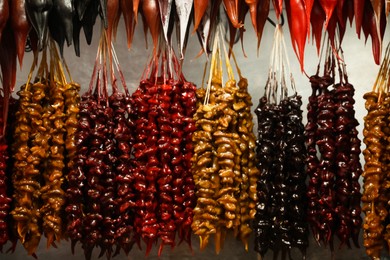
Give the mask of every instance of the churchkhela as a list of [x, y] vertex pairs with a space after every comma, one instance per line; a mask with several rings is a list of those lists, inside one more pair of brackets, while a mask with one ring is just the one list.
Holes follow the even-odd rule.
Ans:
[[[257, 200], [256, 183], [259, 173], [255, 163], [255, 137], [253, 133], [253, 122], [250, 108], [252, 104], [250, 95], [247, 90], [248, 82], [242, 77], [236, 62], [237, 71], [239, 75], [239, 82], [235, 81], [233, 72], [224, 43], [221, 39], [222, 35], [218, 32], [215, 38], [207, 88], [201, 88], [197, 90], [198, 103], [194, 119], [196, 123], [196, 130], [193, 136], [194, 148], [194, 153], [192, 170], [195, 182], [197, 201], [194, 211], [194, 220], [192, 224], [192, 230], [200, 239], [200, 248], [203, 249], [207, 246], [210, 236], [215, 236], [215, 249], [218, 254], [222, 248], [228, 231], [233, 231], [234, 236], [242, 240], [244, 247], [248, 251], [248, 238], [252, 230], [250, 223], [255, 215], [255, 205]], [[223, 86], [223, 73], [222, 69], [224, 60], [226, 64], [228, 79]]]
[[[315, 240], [319, 243], [330, 246], [332, 252], [334, 249], [334, 234], [339, 238], [340, 246], [346, 245], [350, 248], [350, 240], [359, 248], [359, 235], [362, 223], [360, 201], [360, 189], [359, 178], [362, 172], [362, 168], [359, 158], [361, 152], [357, 129], [358, 123], [355, 117], [354, 104], [354, 86], [349, 83], [341, 47], [336, 44], [336, 50], [332, 46], [333, 42], [329, 41], [322, 46], [324, 53], [324, 76], [319, 76], [320, 64], [318, 66], [317, 73], [309, 78], [313, 92], [309, 98], [307, 121], [305, 133], [308, 156], [306, 161], [309, 178], [309, 182], [307, 195], [308, 199], [308, 206], [307, 217]], [[339, 74], [339, 83], [335, 83], [337, 78], [336, 66]]]
[[[256, 149], [258, 165], [260, 172], [257, 183], [257, 194], [256, 215], [254, 221], [255, 243], [255, 251], [264, 257], [268, 250], [272, 250], [276, 258], [281, 251], [283, 260], [291, 252], [292, 248], [298, 248], [304, 258], [308, 244], [308, 226], [305, 219], [307, 205], [305, 180], [306, 180], [305, 164], [306, 152], [304, 141], [302, 117], [302, 97], [297, 94], [293, 77], [290, 71], [283, 33], [282, 26], [277, 24], [274, 35], [274, 43], [272, 48], [268, 78], [264, 94], [260, 99], [255, 112], [257, 116], [258, 128], [258, 137], [256, 143]], [[294, 92], [289, 96], [289, 88]], [[288, 86], [288, 77], [291, 81]]]

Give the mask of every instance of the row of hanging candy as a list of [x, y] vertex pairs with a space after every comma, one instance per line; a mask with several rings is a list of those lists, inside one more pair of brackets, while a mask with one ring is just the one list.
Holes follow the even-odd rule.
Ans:
[[[159, 232], [159, 230], [158, 232], [155, 225], [153, 228], [153, 224], [151, 228], [151, 229], [146, 232], [143, 233], [143, 231], [138, 231], [138, 234], [148, 243], [148, 249], [154, 240], [155, 242], [155, 235], [152, 235]], [[158, 26], [154, 28], [152, 27], [154, 26], [150, 26], [150, 29], [153, 35], [154, 45], [155, 43], [155, 58], [159, 56], [156, 54], [160, 52], [158, 50], [156, 47], [157, 47], [159, 31]], [[88, 240], [86, 240], [82, 243], [87, 243], [84, 247], [87, 256], [91, 256], [90, 255], [93, 245], [100, 244], [95, 240], [91, 240], [95, 242], [88, 242]], [[107, 38], [107, 43], [105, 44], [109, 47], [104, 47], [108, 49], [107, 52], [107, 53], [111, 53], [110, 48], [111, 44], [110, 40], [111, 36], [111, 33], [110, 33], [113, 29], [110, 24], [109, 22], [108, 25]], [[159, 24], [158, 18], [157, 16], [157, 20], [155, 16], [147, 16], [145, 15], [146, 20], [148, 23], [149, 24]], [[167, 244], [172, 245], [173, 243], [171, 238], [171, 234], [170, 236], [169, 233], [165, 235], [162, 245]], [[112, 243], [112, 240], [108, 242], [108, 247], [104, 247], [102, 252], [106, 252], [108, 256], [111, 255], [112, 249], [110, 243]], [[86, 104], [90, 101], [91, 105], [93, 103], [99, 104], [101, 103], [100, 101], [98, 102], [91, 100], [89, 100], [91, 97], [92, 89], [90, 89], [89, 93], [90, 94], [86, 96], [85, 99]], [[102, 95], [106, 100], [108, 98], [105, 90], [104, 90], [99, 89], [95, 92], [99, 94], [96, 96], [101, 98]], [[93, 239], [95, 239], [99, 238], [99, 235], [95, 233], [92, 232], [91, 235]], [[131, 245], [131, 241], [127, 241], [127, 246], [122, 246], [122, 248], [128, 248], [124, 251], [129, 250], [129, 242]], [[169, 33], [169, 31], [165, 31], [165, 35], [166, 39], [169, 39], [170, 38]], [[152, 202], [156, 200], [155, 198], [151, 198], [151, 202], [152, 206], [154, 203]], [[151, 217], [152, 222], [154, 221], [156, 217], [153, 217], [149, 215], [147, 216]], [[126, 209], [130, 206], [125, 204], [124, 209]], [[94, 213], [91, 214], [93, 215], [99, 219], [99, 217]], [[154, 72], [158, 71], [158, 70], [155, 66], [154, 71]], [[111, 54], [109, 54], [111, 61], [112, 63], [112, 58]], [[155, 82], [156, 80], [155, 76], [152, 76], [153, 73], [152, 72], [151, 76], [154, 77]], [[93, 221], [97, 219], [93, 218], [90, 220]], [[142, 127], [140, 125], [140, 131], [142, 131]], [[145, 206], [140, 206], [142, 207], [146, 206], [143, 204], [144, 202], [140, 204]], [[162, 24], [162, 28], [164, 29], [164, 24]], [[225, 223], [228, 226], [226, 227], [230, 227], [230, 225]], [[188, 180], [190, 185], [191, 180]], [[144, 92], [147, 90], [140, 90]], [[89, 107], [88, 106], [87, 104], [85, 108]], [[169, 89], [167, 89], [163, 91], [167, 91]], [[92, 176], [89, 178], [93, 178], [93, 174]], [[93, 198], [95, 200], [99, 198]], [[93, 166], [88, 166], [88, 168], [91, 167]], [[93, 209], [94, 209], [94, 207], [90, 207]], [[94, 185], [97, 185], [95, 182]], [[245, 238], [245, 235], [242, 237]], [[95, 79], [93, 78], [93, 80], [97, 80]], [[154, 93], [150, 93], [148, 94], [152, 94]], [[92, 97], [92, 99], [94, 98], [96, 97]], [[188, 141], [188, 137], [186, 140]], [[140, 199], [141, 201], [144, 199]], [[231, 208], [227, 208], [225, 209], [229, 209]], [[193, 87], [192, 90], [190, 91], [193, 91]], [[167, 218], [167, 215], [163, 215], [166, 216]], [[161, 232], [165, 232], [164, 231], [161, 231]], [[115, 91], [114, 91], [115, 93], [117, 92]], [[106, 177], [109, 178], [109, 177], [110, 176]], [[171, 233], [172, 231], [172, 230], [170, 231]], [[165, 231], [166, 232], [168, 232], [169, 231]], [[303, 233], [305, 233], [304, 230]], [[184, 45], [183, 43], [182, 46]], [[105, 109], [104, 107], [103, 110]], [[188, 195], [191, 196], [193, 195]], [[140, 211], [143, 212], [145, 211]]]
[[[161, 237], [160, 255], [165, 244], [174, 247], [176, 231], [180, 240], [190, 242], [192, 215], [194, 204], [194, 186], [190, 169], [190, 162], [192, 155], [192, 133], [195, 127], [192, 117], [196, 107], [195, 86], [185, 81], [179, 63], [170, 47], [164, 41], [156, 42], [151, 62], [145, 72], [139, 89], [131, 96], [127, 89], [111, 40], [110, 31], [102, 27], [101, 38], [89, 89], [79, 101], [78, 92], [80, 88], [76, 83], [67, 83], [58, 54], [51, 33], [43, 42], [43, 54], [36, 52], [29, 77], [18, 93], [20, 98], [12, 109], [11, 120], [7, 125], [10, 149], [5, 146], [2, 151], [10, 153], [10, 159], [1, 166], [8, 165], [1, 188], [6, 196], [1, 202], [2, 213], [1, 246], [11, 239], [14, 251], [17, 240], [21, 242], [29, 254], [34, 256], [42, 236], [46, 236], [48, 248], [65, 238], [70, 238], [73, 253], [77, 242], [81, 243], [87, 260], [91, 258], [94, 247], [98, 247], [109, 258], [123, 250], [127, 255], [135, 242], [141, 247], [141, 239], [147, 244], [147, 254], [155, 242]], [[41, 60], [34, 82], [30, 82], [39, 56]], [[123, 92], [118, 89], [118, 78], [123, 86]], [[47, 53], [50, 53], [50, 67], [47, 62]]]
[[[12, 134], [11, 171], [15, 177], [12, 181], [14, 202], [11, 214], [14, 219], [4, 231], [11, 230], [11, 240], [19, 239], [30, 255], [34, 255], [42, 234], [47, 237], [47, 246], [53, 245], [65, 237], [70, 237], [73, 251], [77, 242], [81, 243], [87, 260], [92, 257], [93, 248], [97, 246], [109, 258], [122, 250], [128, 254], [135, 242], [141, 247], [141, 239], [147, 244], [147, 254], [155, 242], [161, 237], [160, 255], [164, 245], [174, 246], [176, 231], [180, 239], [190, 243], [191, 223], [195, 233], [208, 223], [203, 219], [207, 213], [200, 210], [210, 200], [215, 199], [220, 209], [217, 218], [225, 216], [215, 227], [221, 237], [216, 246], [222, 245], [225, 232], [234, 227], [236, 236], [240, 236], [246, 245], [251, 229], [249, 224], [255, 213], [257, 170], [255, 166], [253, 124], [250, 112], [251, 101], [248, 93], [246, 80], [240, 76], [239, 89], [237, 87], [229, 64], [230, 78], [225, 93], [218, 94], [223, 100], [228, 94], [233, 98], [229, 102], [230, 110], [221, 111], [220, 126], [215, 133], [218, 165], [217, 176], [221, 175], [221, 189], [212, 189], [217, 197], [201, 196], [206, 180], [196, 178], [194, 182], [190, 169], [193, 164], [202, 167], [200, 158], [192, 158], [193, 146], [202, 146], [191, 134], [201, 122], [195, 123], [193, 118], [196, 103], [195, 86], [185, 81], [180, 66], [167, 42], [157, 40], [164, 26], [150, 27], [154, 41], [153, 58], [145, 73], [139, 89], [131, 97], [128, 92], [111, 43], [112, 25], [109, 20], [107, 30], [103, 30], [89, 90], [82, 97], [79, 105], [77, 97], [68, 93], [79, 88], [75, 85], [64, 92], [64, 86], [69, 86], [60, 67], [46, 66], [46, 41], [52, 41], [52, 34], [41, 39], [44, 50], [40, 67], [37, 73], [37, 82], [30, 87], [30, 79], [39, 55], [35, 50], [35, 58], [27, 84], [19, 92], [21, 98], [15, 106], [17, 111]], [[51, 103], [60, 111], [52, 137], [49, 120], [42, 131], [58, 141], [55, 149], [44, 143], [32, 129], [49, 113], [57, 115], [46, 106]], [[42, 151], [33, 161], [34, 169], [24, 170], [25, 165], [19, 152]], [[24, 125], [25, 108], [31, 106], [34, 119], [31, 126]], [[208, 235], [216, 232], [214, 228], [200, 234], [202, 238], [201, 248], [206, 247]], [[125, 91], [123, 95], [119, 90], [115, 73], [119, 75]], [[149, 15], [146, 19], [149, 24], [159, 24], [159, 19]], [[61, 86], [51, 100], [53, 83]], [[234, 172], [235, 177], [227, 175], [232, 163], [236, 165]], [[59, 64], [59, 57], [51, 54], [50, 63]], [[60, 213], [63, 206], [67, 214], [66, 221]], [[23, 131], [27, 131], [30, 141], [23, 138]], [[48, 168], [53, 162], [56, 166], [53, 172]], [[109, 96], [109, 77], [113, 93]], [[165, 39], [171, 39], [171, 35], [165, 31]], [[77, 127], [73, 119], [79, 113]], [[216, 73], [216, 67], [212, 67], [210, 74]], [[222, 80], [222, 70], [217, 75]], [[219, 105], [221, 100], [211, 100]], [[55, 47], [50, 43], [51, 53]], [[235, 119], [229, 123], [233, 113]], [[229, 157], [234, 153], [236, 160]], [[200, 149], [193, 149], [199, 155]], [[55, 79], [63, 79], [59, 84]], [[54, 157], [60, 160], [55, 164]], [[195, 222], [191, 221], [195, 213]], [[34, 174], [26, 175], [31, 170]]]
[[[155, 42], [157, 35], [157, 20], [161, 19], [166, 38], [176, 20], [180, 32], [178, 36], [181, 54], [184, 52], [188, 38], [190, 20], [194, 19], [194, 31], [197, 31], [203, 49], [207, 52], [211, 50], [212, 38], [218, 22], [216, 18], [222, 4], [230, 23], [230, 44], [233, 45], [237, 29], [240, 29], [241, 39], [243, 39], [245, 17], [249, 11], [254, 29], [260, 43], [264, 26], [269, 14], [271, 0], [262, 1], [256, 0], [219, 0], [215, 1], [205, 0], [114, 0], [108, 1], [104, 0], [96, 1], [85, 0], [67, 1], [52, 0], [38, 1], [12, 0], [1, 0], [0, 5], [0, 38], [4, 31], [3, 47], [11, 52], [7, 58], [8, 62], [16, 58], [16, 49], [21, 64], [26, 40], [28, 36], [38, 40], [38, 48], [42, 49], [48, 30], [58, 43], [62, 52], [66, 40], [68, 47], [73, 41], [76, 53], [80, 56], [80, 32], [83, 28], [88, 44], [92, 39], [93, 27], [98, 14], [102, 17], [111, 37], [111, 30], [115, 34], [121, 15], [123, 14], [127, 35], [127, 42], [130, 49], [135, 27], [138, 23], [138, 13], [141, 13], [145, 31], [150, 28]], [[278, 20], [282, 12], [283, 4], [285, 5], [291, 34], [291, 41], [303, 69], [305, 43], [310, 36], [310, 23], [313, 36], [319, 49], [323, 29], [328, 31], [332, 42], [337, 28], [339, 28], [342, 40], [346, 29], [347, 19], [351, 22], [355, 16], [356, 31], [360, 39], [362, 28], [366, 38], [371, 35], [375, 62], [379, 64], [380, 60], [382, 41], [390, 8], [389, 2], [384, 0], [371, 1], [367, 0], [345, 0], [341, 1], [305, 0], [287, 0], [284, 4], [282, 0], [272, 1]]]

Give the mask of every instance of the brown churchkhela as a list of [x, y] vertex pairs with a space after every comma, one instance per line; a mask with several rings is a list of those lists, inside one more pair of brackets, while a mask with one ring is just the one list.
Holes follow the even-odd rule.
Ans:
[[389, 86], [388, 75], [390, 71], [389, 61], [390, 57], [390, 45], [388, 45], [383, 62], [372, 90], [364, 95], [367, 114], [364, 118], [363, 142], [367, 145], [363, 153], [365, 160], [364, 171], [362, 175], [364, 184], [362, 197], [361, 199], [363, 203], [362, 210], [365, 215], [363, 227], [363, 243], [366, 249], [367, 255], [374, 259], [380, 259], [381, 255], [381, 251], [385, 243], [388, 247], [390, 243], [390, 225], [388, 215], [390, 208], [388, 203], [389, 177], [387, 173], [389, 165], [389, 142], [388, 137], [390, 133], [389, 128], [389, 119], [390, 99], [388, 86]]
[[378, 99], [378, 93], [370, 92], [363, 95], [366, 100], [365, 105], [368, 113], [365, 117], [364, 130], [363, 132], [364, 138], [363, 140], [367, 147], [363, 152], [366, 161], [363, 174], [364, 182], [363, 186], [364, 190], [362, 198], [363, 206], [363, 212], [366, 214], [363, 227], [364, 233], [364, 244], [367, 254], [373, 259], [379, 259], [381, 251], [383, 247], [383, 235], [385, 227], [384, 228], [383, 222], [387, 215], [387, 211], [385, 206], [381, 199], [381, 184], [384, 180], [384, 174], [383, 172], [384, 166], [382, 162], [382, 155], [385, 148], [382, 142], [384, 135], [382, 128], [385, 126], [385, 117], [387, 113], [386, 108], [382, 102], [380, 103]]
[[[26, 83], [18, 93], [19, 99], [13, 126], [13, 137], [12, 152], [13, 170], [12, 181], [14, 193], [14, 206], [12, 212], [17, 237], [30, 255], [34, 255], [42, 234], [46, 237], [48, 247], [64, 238], [63, 229], [63, 212], [65, 201], [65, 193], [63, 189], [64, 178], [63, 173], [65, 169], [65, 153], [71, 154], [75, 151], [72, 139], [72, 132], [68, 125], [67, 121], [74, 121], [66, 110], [70, 107], [77, 105], [77, 100], [69, 100], [65, 92], [72, 84], [67, 85], [58, 54], [53, 41], [50, 45], [50, 71], [49, 73], [46, 55], [47, 51], [44, 52], [35, 83]], [[65, 135], [69, 129], [69, 138]]]
[[210, 84], [206, 90], [202, 88], [197, 90], [198, 106], [194, 117], [197, 129], [193, 135], [194, 153], [192, 170], [194, 177], [197, 199], [197, 204], [194, 210], [194, 220], [192, 227], [194, 233], [200, 237], [200, 249], [206, 248], [210, 235], [215, 235], [215, 244], [217, 253], [221, 250], [227, 232], [232, 229], [236, 237], [241, 239], [247, 249], [248, 243], [247, 239], [251, 231], [250, 222], [255, 216], [255, 204], [257, 199], [256, 188], [256, 182], [258, 171], [255, 164], [253, 124], [250, 109], [252, 104], [250, 96], [247, 91], [248, 81], [240, 76], [238, 87], [232, 75], [232, 68], [228, 64], [229, 80], [222, 87], [222, 71], [218, 68], [220, 61], [217, 54], [223, 50], [216, 48], [218, 39], [214, 43], [214, 49], [210, 74]]
[[[62, 92], [55, 87], [50, 93], [47, 83], [36, 82], [23, 87], [19, 94], [20, 98], [15, 129], [13, 149], [14, 155], [14, 173], [13, 177], [15, 208], [12, 213], [15, 221], [19, 238], [30, 254], [34, 254], [36, 248], [39, 244], [41, 233], [46, 236], [48, 246], [62, 238], [62, 219], [60, 215], [64, 204], [64, 193], [61, 187], [63, 181], [62, 172], [64, 165], [63, 159], [64, 147], [63, 134], [65, 130], [63, 126], [63, 104], [61, 107]], [[21, 161], [22, 156], [27, 156], [25, 162]], [[42, 231], [39, 223], [42, 218]], [[27, 220], [24, 216], [30, 216]], [[26, 118], [28, 112], [29, 119]], [[25, 108], [27, 113], [23, 112]]]
[[14, 171], [12, 180], [15, 192], [14, 194], [15, 206], [12, 213], [16, 226], [18, 236], [24, 246], [30, 255], [34, 254], [40, 240], [41, 232], [38, 222], [40, 219], [39, 207], [40, 209], [40, 191], [41, 187], [39, 166], [46, 156], [46, 151], [47, 147], [41, 147], [41, 141], [38, 134], [38, 128], [42, 123], [42, 119], [43, 109], [40, 102], [44, 95], [45, 84], [39, 83], [24, 85], [18, 93], [20, 97], [18, 111], [16, 115], [16, 122], [13, 147], [14, 157]]

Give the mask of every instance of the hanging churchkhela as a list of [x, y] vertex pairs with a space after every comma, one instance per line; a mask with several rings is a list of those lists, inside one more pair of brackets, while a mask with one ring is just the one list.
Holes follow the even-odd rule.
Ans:
[[[13, 142], [12, 147], [13, 169], [12, 175], [14, 207], [11, 213], [13, 217], [18, 238], [26, 249], [29, 255], [34, 255], [42, 235], [46, 237], [48, 247], [64, 238], [63, 229], [62, 213], [65, 202], [65, 193], [63, 189], [65, 164], [64, 158], [69, 144], [65, 136], [65, 122], [69, 119], [65, 111], [70, 106], [77, 106], [77, 102], [70, 104], [69, 102], [65, 105], [66, 96], [65, 91], [70, 88], [79, 88], [78, 84], [67, 82], [60, 59], [53, 41], [51, 40], [49, 46], [43, 52], [42, 59], [34, 83], [30, 82], [34, 67], [33, 66], [26, 84], [22, 86], [18, 93], [19, 97], [13, 128]], [[50, 53], [50, 64], [47, 63], [46, 53]], [[35, 56], [36, 61], [39, 56]]]
[[367, 110], [367, 114], [364, 118], [363, 140], [367, 147], [363, 152], [365, 162], [363, 174], [363, 193], [361, 199], [363, 203], [362, 210], [365, 214], [363, 228], [363, 243], [366, 249], [367, 255], [374, 259], [380, 259], [382, 249], [384, 248], [384, 244], [390, 245], [390, 223], [388, 217], [390, 208], [388, 204], [389, 198], [389, 188], [388, 184], [390, 180], [389, 174], [387, 172], [390, 161], [389, 156], [389, 145], [388, 136], [390, 135], [389, 126], [390, 97], [389, 92], [390, 81], [388, 76], [390, 72], [390, 43], [386, 50], [385, 56], [383, 61], [372, 91], [365, 94], [364, 97], [366, 100], [365, 106]]
[[[134, 111], [137, 115], [134, 127], [134, 143], [132, 153], [132, 167], [133, 183], [135, 195], [132, 206], [134, 210], [134, 239], [140, 247], [142, 239], [146, 245], [146, 255], [148, 255], [154, 243], [159, 243], [158, 256], [162, 254], [164, 246], [169, 246], [173, 249], [176, 244], [185, 241], [191, 246], [191, 226], [195, 201], [194, 181], [190, 170], [193, 151], [192, 136], [195, 129], [195, 124], [193, 118], [196, 108], [196, 85], [186, 81], [181, 71], [181, 67], [171, 46], [172, 38], [172, 26], [176, 25], [178, 35], [180, 52], [183, 58], [187, 41], [188, 24], [192, 6], [192, 0], [176, 1], [174, 6], [173, 0], [164, 1], [160, 0], [149, 0], [142, 3], [144, 24], [151, 32], [154, 47], [153, 56], [145, 71], [139, 86], [132, 96], [134, 103]], [[178, 234], [178, 243], [176, 238]]]
[[258, 137], [256, 150], [260, 175], [257, 184], [257, 193], [258, 201], [256, 207], [256, 216], [254, 221], [255, 241], [255, 250], [263, 257], [270, 248], [276, 258], [281, 250], [283, 259], [292, 248], [299, 248], [304, 256], [308, 245], [308, 227], [305, 220], [306, 202], [306, 187], [305, 182], [306, 178], [305, 165], [306, 151], [304, 141], [304, 127], [302, 123], [301, 97], [297, 94], [293, 78], [290, 73], [291, 87], [294, 93], [289, 97], [286, 74], [290, 71], [282, 27], [277, 25], [274, 36], [274, 43], [271, 55], [271, 64], [267, 83], [264, 95], [260, 100], [256, 112], [258, 119]]
[[[98, 246], [101, 250], [100, 255], [106, 254], [107, 259], [123, 250], [127, 255], [133, 246], [134, 196], [133, 179], [131, 171], [130, 153], [133, 143], [134, 112], [131, 99], [125, 84], [114, 49], [107, 36], [108, 31], [102, 29], [101, 38], [89, 89], [81, 98], [78, 121], [72, 120], [67, 122], [72, 134], [70, 138], [75, 141], [77, 147], [72, 153], [68, 153], [68, 165], [69, 169], [67, 195], [68, 203], [66, 207], [67, 217], [67, 232], [71, 240], [73, 253], [76, 242], [81, 242], [86, 259], [91, 259], [93, 249]], [[117, 85], [117, 73], [124, 88], [124, 94], [120, 91]], [[111, 83], [113, 93], [109, 94], [109, 82]], [[74, 116], [77, 111], [67, 111]], [[69, 92], [70, 97], [73, 92]]]
[[[192, 224], [192, 230], [200, 239], [200, 249], [206, 248], [210, 235], [215, 235], [215, 244], [217, 253], [221, 250], [226, 234], [230, 230], [234, 231], [235, 236], [243, 241], [245, 248], [248, 249], [248, 238], [251, 231], [250, 222], [255, 216], [255, 204], [257, 200], [256, 187], [258, 172], [256, 166], [254, 149], [255, 145], [255, 137], [253, 133], [253, 124], [250, 109], [252, 104], [250, 95], [247, 90], [248, 84], [246, 79], [242, 77], [238, 66], [239, 82], [235, 81], [225, 46], [221, 48], [220, 32], [215, 37], [208, 84], [206, 89], [202, 88], [197, 90], [198, 104], [194, 118], [196, 122], [196, 130], [193, 136], [194, 148], [193, 166], [192, 170], [196, 188], [197, 202], [194, 212], [194, 220]], [[223, 60], [224, 55], [229, 78], [227, 82], [223, 84], [222, 72]]]
[[[308, 208], [307, 215], [314, 237], [318, 243], [329, 244], [332, 253], [334, 249], [333, 238], [336, 234], [340, 241], [340, 246], [345, 245], [350, 246], [351, 239], [356, 247], [359, 247], [358, 239], [362, 221], [360, 216], [361, 212], [360, 203], [360, 186], [358, 180], [362, 171], [359, 159], [360, 151], [360, 142], [356, 128], [358, 124], [353, 106], [355, 102], [353, 98], [354, 88], [348, 81], [345, 66], [341, 59], [343, 53], [338, 45], [334, 50], [328, 41], [325, 57], [324, 75], [319, 77], [319, 66], [316, 74], [310, 77], [312, 94], [309, 98], [308, 111], [308, 122], [305, 129], [306, 144], [308, 149], [307, 170], [309, 176], [308, 197]], [[340, 82], [335, 84], [335, 71], [337, 61]]]
[[[12, 185], [11, 181], [12, 169], [12, 158], [10, 158], [10, 145], [12, 142], [12, 129], [11, 125], [13, 121], [16, 107], [15, 99], [10, 96], [10, 98], [5, 98], [4, 92], [0, 99], [0, 136], [0, 253], [3, 252], [3, 246], [10, 240], [13, 244], [13, 250], [16, 243], [11, 231], [12, 227], [12, 221], [9, 215], [12, 199], [11, 193], [12, 191], [11, 187]], [[9, 107], [9, 111], [7, 111]]]
[[191, 245], [191, 227], [195, 199], [194, 182], [190, 171], [193, 152], [192, 136], [195, 129], [193, 117], [196, 107], [195, 85], [185, 80], [178, 61], [172, 49], [161, 42], [156, 48], [152, 59], [146, 70], [138, 88], [132, 96], [134, 100], [134, 109], [137, 114], [137, 118], [135, 122], [135, 132], [133, 169], [134, 187], [136, 192], [134, 205], [135, 213], [134, 226], [137, 243], [141, 238], [146, 244], [146, 255], [150, 252], [152, 245], [161, 239], [158, 254], [161, 255], [164, 245], [173, 248], [176, 244], [175, 240], [176, 232], [180, 241], [184, 241]]

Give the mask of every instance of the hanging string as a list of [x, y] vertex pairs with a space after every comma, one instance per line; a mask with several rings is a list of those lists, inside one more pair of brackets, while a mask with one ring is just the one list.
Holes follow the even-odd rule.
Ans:
[[320, 66], [322, 62], [322, 60], [325, 44], [325, 40], [327, 37], [326, 38], [324, 34], [324, 37], [322, 39], [321, 47], [320, 49], [319, 62], [318, 62], [316, 75], [318, 75], [320, 71]]
[[[288, 71], [290, 76], [290, 81], [291, 87], [295, 95], [297, 92], [297, 88], [296, 90], [295, 82], [291, 69], [291, 67], [289, 59], [287, 50], [286, 43], [284, 36], [284, 35], [282, 32], [282, 41], [284, 52], [285, 60], [287, 64]], [[283, 32], [283, 30], [281, 26], [280, 29]]]
[[[231, 64], [229, 60], [229, 56], [227, 51], [226, 46], [224, 41], [222, 41], [222, 45], [225, 56], [225, 61], [227, 69], [228, 79], [230, 80], [234, 80], [234, 75], [232, 69]], [[222, 23], [219, 28], [221, 36], [223, 35], [222, 28], [223, 30]], [[222, 58], [221, 59], [222, 61]]]
[[100, 70], [101, 54], [102, 42], [102, 37], [100, 37], [98, 48], [95, 60], [94, 68], [93, 69], [92, 76], [90, 81], [89, 88], [87, 94], [88, 95], [92, 95], [93, 87], [96, 80], [99, 76]]
[[[210, 70], [214, 72], [216, 65], [216, 58], [218, 50], [219, 35], [217, 34], [215, 37], [213, 47], [211, 63]], [[211, 88], [211, 84], [213, 73], [210, 73], [207, 87], [204, 101], [204, 105], [207, 105], [209, 102]]]
[[389, 60], [390, 62], [390, 42], [386, 49], [385, 56], [383, 60], [382, 65], [379, 72], [375, 82], [373, 91], [375, 92], [379, 92], [378, 102], [381, 102], [381, 98], [382, 92], [386, 91], [387, 94], [388, 90], [388, 85], [389, 77], [388, 75], [390, 71]]
[[[270, 58], [270, 65], [268, 73], [268, 77], [265, 88], [265, 96], [266, 96], [268, 101], [271, 102], [271, 92], [273, 77], [275, 75], [273, 75], [275, 59], [275, 50], [276, 46], [275, 45], [275, 40], [272, 46]], [[274, 35], [274, 39], [276, 39], [276, 31], [275, 29]]]
[[130, 94], [129, 93], [124, 76], [120, 66], [118, 58], [115, 50], [114, 47], [113, 43], [111, 41], [111, 51], [115, 66], [119, 75], [119, 77], [121, 81], [122, 85], [126, 95]]

